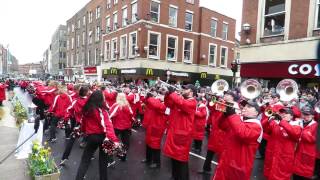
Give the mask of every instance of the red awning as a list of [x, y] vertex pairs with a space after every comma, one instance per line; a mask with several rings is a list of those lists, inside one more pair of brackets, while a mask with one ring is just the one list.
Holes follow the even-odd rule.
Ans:
[[319, 77], [320, 75], [319, 69], [320, 67], [316, 60], [307, 60], [303, 61], [295, 61], [275, 62], [253, 63], [245, 63], [241, 64], [241, 69], [240, 73], [241, 77], [246, 78], [312, 78]]

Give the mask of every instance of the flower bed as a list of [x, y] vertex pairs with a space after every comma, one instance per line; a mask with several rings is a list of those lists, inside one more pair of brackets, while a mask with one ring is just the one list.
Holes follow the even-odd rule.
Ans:
[[27, 119], [27, 110], [24, 108], [19, 100], [15, 101], [15, 102], [13, 110], [14, 116], [16, 120], [16, 124], [19, 128], [25, 119], [26, 121]]
[[29, 168], [29, 172], [32, 178], [36, 180], [58, 180], [60, 176], [60, 174], [59, 170], [56, 165], [54, 160], [51, 155], [51, 151], [50, 147], [42, 147], [39, 142], [33, 142], [32, 151], [27, 160]]

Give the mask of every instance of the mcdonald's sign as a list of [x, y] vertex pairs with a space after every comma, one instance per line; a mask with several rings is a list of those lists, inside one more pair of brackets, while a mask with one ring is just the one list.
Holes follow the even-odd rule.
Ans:
[[118, 69], [116, 68], [111, 68], [110, 70], [110, 74], [113, 75], [118, 75]]
[[147, 68], [146, 71], [146, 75], [149, 76], [153, 76], [153, 69], [149, 68]]
[[108, 75], [108, 69], [104, 69], [103, 71], [103, 75]]
[[215, 76], [215, 80], [216, 80], [220, 79], [220, 75], [216, 74]]
[[200, 79], [206, 79], [207, 77], [207, 72], [201, 72], [200, 75]]

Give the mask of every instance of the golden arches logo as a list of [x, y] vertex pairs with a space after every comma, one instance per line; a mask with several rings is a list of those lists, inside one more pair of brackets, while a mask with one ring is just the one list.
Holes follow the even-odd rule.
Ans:
[[200, 75], [201, 80], [202, 79], [206, 79], [207, 77], [207, 73], [206, 72], [202, 72]]
[[110, 73], [112, 75], [117, 75], [118, 74], [118, 70], [115, 68], [111, 68]]
[[153, 69], [149, 68], [147, 69], [146, 70], [146, 75], [149, 76], [153, 76]]

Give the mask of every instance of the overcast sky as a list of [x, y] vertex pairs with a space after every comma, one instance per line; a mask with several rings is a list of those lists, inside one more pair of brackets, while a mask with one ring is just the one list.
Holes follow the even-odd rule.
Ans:
[[[51, 42], [51, 37], [59, 24], [65, 24], [66, 20], [70, 18], [90, 0], [0, 0], [0, 44], [7, 46], [9, 43], [9, 48], [13, 55], [15, 55], [18, 59], [20, 64], [31, 62], [39, 62], [42, 58], [44, 52]], [[200, 0], [201, 6], [214, 10], [236, 19], [237, 21], [237, 33], [240, 29], [241, 17], [242, 0]]]

